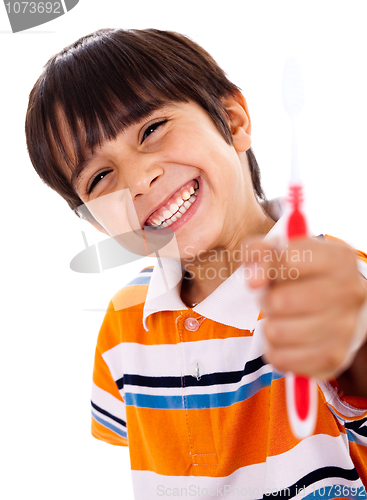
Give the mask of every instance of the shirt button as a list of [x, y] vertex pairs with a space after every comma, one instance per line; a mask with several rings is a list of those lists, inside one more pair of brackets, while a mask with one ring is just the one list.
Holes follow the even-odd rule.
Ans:
[[190, 367], [190, 372], [191, 376], [195, 378], [199, 381], [204, 373], [204, 368], [201, 362], [197, 360], [193, 362]]
[[187, 318], [184, 323], [185, 328], [190, 331], [196, 331], [198, 330], [200, 325], [197, 319], [193, 318]]

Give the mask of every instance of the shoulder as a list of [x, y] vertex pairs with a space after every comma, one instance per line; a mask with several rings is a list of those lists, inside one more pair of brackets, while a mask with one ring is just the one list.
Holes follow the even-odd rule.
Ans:
[[149, 266], [142, 269], [135, 278], [128, 283], [122, 288], [112, 297], [109, 309], [111, 308], [115, 311], [119, 311], [128, 309], [134, 307], [142, 308], [145, 302], [150, 281], [154, 266]]
[[144, 305], [152, 271], [154, 266], [143, 268], [137, 275], [137, 276], [122, 288], [113, 296], [108, 306], [102, 323], [100, 329], [97, 342], [97, 350], [102, 354], [110, 350], [131, 336], [139, 333], [143, 328], [142, 320]]

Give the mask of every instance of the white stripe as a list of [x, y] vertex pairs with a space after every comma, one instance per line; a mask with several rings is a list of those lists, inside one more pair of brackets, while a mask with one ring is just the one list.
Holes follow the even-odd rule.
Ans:
[[[324, 435], [316, 435], [302, 441], [294, 448], [283, 454], [267, 458], [267, 463], [255, 464], [239, 469], [227, 477], [177, 476], [166, 476], [147, 471], [132, 471], [134, 490], [136, 500], [152, 500], [158, 497], [174, 496], [176, 490], [176, 496], [208, 499], [217, 498], [245, 498], [249, 500], [261, 498], [263, 494], [284, 490], [315, 469], [327, 466], [335, 466], [350, 470], [354, 467], [344, 442], [341, 438]], [[360, 480], [350, 481], [339, 478], [327, 478], [310, 486], [304, 491], [300, 491], [296, 498], [302, 498], [323, 486], [339, 484], [355, 488], [364, 486]], [[187, 490], [186, 494], [181, 488]], [[203, 494], [206, 489], [208, 494]]]
[[[317, 434], [303, 440], [296, 446], [290, 450], [280, 455], [267, 457], [267, 487], [272, 488], [276, 487], [279, 490], [283, 489], [292, 484], [312, 470], [327, 466], [331, 466], [340, 467], [346, 469], [352, 469], [354, 465], [350, 457], [348, 444], [341, 435], [337, 437], [321, 434]], [[340, 483], [341, 479], [337, 479], [327, 484], [336, 484]], [[301, 464], [296, 467], [290, 466], [290, 464]]]
[[94, 404], [105, 410], [111, 414], [125, 421], [126, 423], [126, 408], [124, 403], [116, 398], [114, 396], [100, 388], [96, 384], [92, 383], [92, 396], [91, 398]]
[[127, 429], [125, 424], [125, 426], [119, 423], [104, 414], [100, 412], [94, 408], [92, 408], [92, 413], [96, 414], [96, 416], [109, 423], [113, 426], [117, 428], [126, 433], [127, 433]]
[[102, 355], [109, 368], [115, 381], [125, 374], [137, 374], [145, 376], [175, 376], [190, 375], [193, 363], [199, 361], [203, 367], [203, 374], [242, 370], [246, 362], [252, 359], [253, 341], [252, 337], [237, 337], [225, 339], [215, 339], [174, 344], [152, 345], [145, 345], [134, 343], [126, 343], [117, 345]]
[[367, 263], [359, 259], [357, 259], [357, 264], [359, 272], [367, 279]]
[[[132, 471], [132, 476], [134, 488], [134, 494], [135, 500], [151, 500], [161, 498], [177, 497], [179, 495], [173, 496], [175, 487], [179, 489], [180, 498], [192, 498], [209, 499], [226, 497], [231, 498], [235, 497], [233, 488], [250, 488], [256, 495], [250, 494], [247, 490], [247, 495], [237, 496], [237, 498], [245, 498], [249, 500], [261, 497], [260, 492], [263, 488], [266, 471], [266, 463], [256, 464], [238, 470], [232, 474], [228, 478], [216, 477], [188, 476], [164, 476], [148, 471]], [[227, 485], [231, 485], [232, 491], [224, 495], [224, 489]], [[187, 494], [182, 490], [180, 488], [186, 488]], [[205, 495], [205, 489], [210, 490]]]

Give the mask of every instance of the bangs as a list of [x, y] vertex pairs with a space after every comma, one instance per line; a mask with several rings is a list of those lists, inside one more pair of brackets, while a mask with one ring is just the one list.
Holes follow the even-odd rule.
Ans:
[[[173, 51], [169, 38], [163, 36], [158, 45], [156, 40], [161, 36], [153, 30], [138, 31], [102, 30], [92, 36], [83, 38], [72, 46], [65, 49], [48, 63], [47, 76], [42, 85], [43, 117], [46, 117], [48, 142], [52, 141], [68, 168], [74, 172], [84, 160], [86, 155], [106, 140], [112, 140], [127, 127], [138, 122], [168, 102], [187, 102], [191, 99], [197, 102], [208, 112], [218, 108], [218, 92], [210, 92], [208, 81], [214, 81], [214, 75], [203, 74], [202, 68], [194, 65], [195, 78], [189, 76], [193, 73], [192, 58], [184, 46]], [[223, 105], [222, 117], [218, 116], [217, 124], [229, 139], [231, 135], [227, 123], [224, 117], [227, 113]], [[67, 149], [61, 131], [64, 126], [67, 130]], [[171, 36], [177, 40], [178, 36], [172, 32]], [[61, 111], [62, 125], [57, 110]], [[203, 81], [197, 81], [200, 74]], [[202, 89], [207, 89], [205, 97]], [[214, 104], [214, 94], [217, 98]]]

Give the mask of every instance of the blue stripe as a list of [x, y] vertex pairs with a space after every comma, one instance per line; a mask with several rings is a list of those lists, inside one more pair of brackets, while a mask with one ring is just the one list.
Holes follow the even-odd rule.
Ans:
[[151, 275], [141, 276], [139, 275], [127, 284], [126, 286], [139, 285], [147, 285], [149, 284], [151, 279]]
[[344, 418], [336, 413], [330, 404], [327, 403], [327, 405], [332, 414], [336, 417], [336, 419], [340, 420], [344, 422], [348, 421]]
[[152, 273], [154, 268], [154, 266], [150, 268], [146, 268], [140, 271], [140, 274], [145, 273]]
[[356, 442], [356, 441], [352, 433], [347, 429], [346, 430], [347, 436], [349, 441], [352, 442]]
[[357, 433], [353, 433], [353, 432], [346, 428], [347, 436], [349, 441], [358, 444], [356, 445], [361, 445], [367, 447], [367, 441], [365, 436], [363, 440], [363, 436], [359, 436]]
[[127, 439], [127, 433], [118, 428], [112, 424], [106, 421], [95, 414], [96, 413], [92, 411], [92, 415], [95, 420], [102, 425], [107, 428], [114, 432], [120, 436], [126, 439]]
[[[163, 409], [207, 409], [212, 408], [227, 407], [250, 398], [262, 389], [271, 385], [274, 376], [271, 372], [261, 376], [254, 381], [237, 389], [236, 391], [212, 394], [189, 395], [181, 396], [166, 396], [138, 394], [125, 392], [125, 401], [127, 406], [132, 406], [144, 408]], [[281, 375], [275, 377], [280, 379]]]

